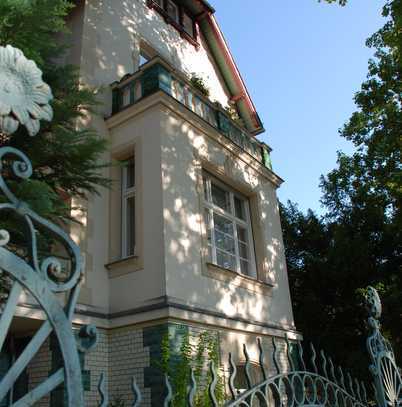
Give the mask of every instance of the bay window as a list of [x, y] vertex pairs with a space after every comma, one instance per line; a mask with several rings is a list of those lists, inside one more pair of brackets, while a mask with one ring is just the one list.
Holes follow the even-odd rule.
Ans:
[[256, 269], [253, 240], [251, 226], [249, 203], [247, 198], [211, 175], [205, 172], [203, 177], [204, 187], [204, 199], [205, 221], [208, 243], [208, 252], [209, 262], [223, 268], [252, 277], [256, 277]]
[[135, 181], [135, 163], [133, 157], [124, 162], [122, 169], [122, 222], [121, 226], [122, 238], [122, 257], [124, 258], [132, 256], [135, 254]]

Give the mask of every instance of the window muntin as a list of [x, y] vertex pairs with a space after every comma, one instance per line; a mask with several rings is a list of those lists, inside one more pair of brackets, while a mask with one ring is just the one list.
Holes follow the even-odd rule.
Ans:
[[204, 185], [205, 220], [208, 244], [208, 256], [210, 262], [224, 268], [249, 276], [256, 277], [256, 271], [248, 200], [243, 196], [209, 174], [205, 172], [203, 177]]
[[122, 257], [124, 258], [132, 256], [135, 254], [135, 241], [136, 237], [135, 232], [135, 162], [133, 157], [124, 162], [122, 170], [122, 223], [121, 227], [122, 233]]

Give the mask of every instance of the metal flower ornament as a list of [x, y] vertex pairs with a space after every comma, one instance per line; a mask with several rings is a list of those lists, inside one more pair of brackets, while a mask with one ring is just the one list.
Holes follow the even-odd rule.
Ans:
[[20, 50], [9, 45], [5, 47], [0, 47], [0, 132], [10, 136], [18, 129], [19, 125], [25, 126], [30, 136], [34, 136], [39, 132], [40, 126], [40, 120], [52, 121], [53, 116], [53, 112], [52, 108], [49, 104], [53, 97], [50, 87], [42, 81], [42, 72], [32, 60], [28, 60]]
[[[69, 407], [84, 407], [84, 400], [79, 353], [93, 348], [97, 341], [96, 327], [90, 326], [83, 326], [76, 336], [72, 328], [72, 322], [79, 293], [82, 274], [80, 249], [65, 231], [57, 225], [40, 216], [14, 194], [7, 182], [11, 174], [17, 179], [23, 180], [31, 177], [33, 170], [29, 158], [21, 151], [12, 147], [6, 146], [0, 149], [0, 212], [6, 216], [11, 212], [19, 219], [27, 231], [26, 239], [29, 243], [26, 248], [12, 246], [13, 236], [6, 230], [0, 227], [0, 269], [11, 282], [5, 305], [0, 312], [0, 353], [7, 350], [7, 345], [12, 337], [12, 322], [18, 310], [18, 306], [22, 292], [28, 293], [42, 310], [46, 318], [23, 351], [15, 359], [7, 372], [0, 380], [0, 406], [5, 402], [9, 406], [32, 406], [60, 385], [63, 385]], [[50, 87], [42, 81], [42, 72], [33, 61], [27, 59], [21, 51], [8, 45], [0, 48], [0, 133], [12, 137], [20, 125], [25, 126], [30, 136], [34, 136], [40, 131], [40, 120], [52, 121], [53, 111], [49, 103], [53, 98]], [[15, 401], [13, 389], [15, 383], [42, 346], [52, 334], [57, 339], [63, 359], [63, 366], [37, 386], [29, 389], [25, 395]], [[46, 256], [38, 249], [38, 241], [41, 231], [46, 231], [46, 235], [52, 237], [58, 248], [64, 247], [64, 267], [53, 249], [49, 247], [50, 255]], [[57, 293], [64, 293], [67, 299], [66, 304], [61, 304]]]

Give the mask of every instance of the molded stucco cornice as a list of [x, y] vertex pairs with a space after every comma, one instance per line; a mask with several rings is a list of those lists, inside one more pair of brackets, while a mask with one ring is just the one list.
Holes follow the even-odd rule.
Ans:
[[149, 109], [153, 108], [159, 104], [169, 109], [170, 112], [181, 117], [200, 131], [216, 141], [228, 150], [234, 155], [251, 167], [274, 186], [276, 189], [285, 181], [272, 171], [265, 167], [249, 154], [243, 150], [226, 137], [221, 134], [214, 128], [193, 112], [171, 97], [162, 91], [159, 91], [141, 100], [135, 104], [106, 119], [106, 124], [110, 131], [123, 124]]

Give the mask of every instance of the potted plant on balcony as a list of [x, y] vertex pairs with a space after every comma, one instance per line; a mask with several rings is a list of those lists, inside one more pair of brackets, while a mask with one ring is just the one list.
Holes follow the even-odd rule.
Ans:
[[204, 79], [200, 76], [194, 73], [193, 73], [190, 79], [191, 84], [203, 94], [204, 96], [209, 97], [210, 93], [210, 91], [207, 85], [206, 84]]

